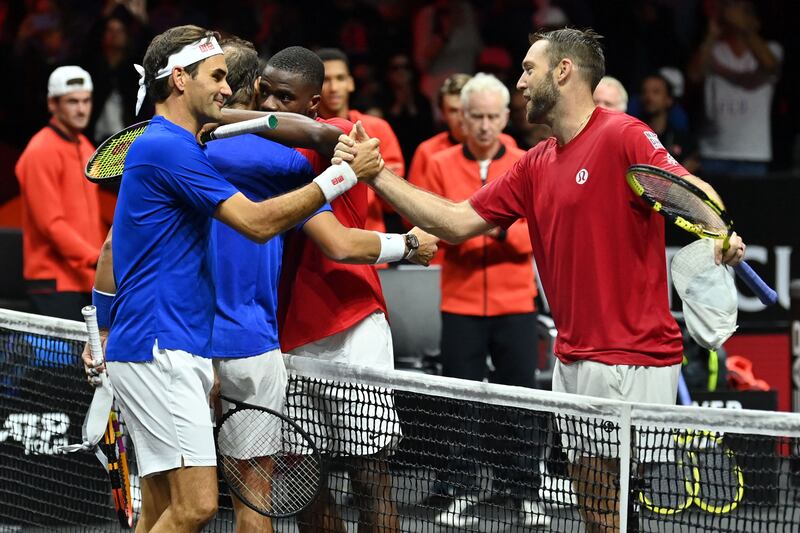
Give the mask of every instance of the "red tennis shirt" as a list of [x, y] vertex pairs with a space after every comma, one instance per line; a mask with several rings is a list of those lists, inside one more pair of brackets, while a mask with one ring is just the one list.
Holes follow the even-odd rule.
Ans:
[[[375, 311], [387, 312], [377, 272], [373, 265], [356, 265], [337, 263], [326, 257], [319, 247], [300, 229], [287, 233], [279, 288], [278, 319], [279, 323], [279, 338], [282, 351], [287, 354], [298, 347], [341, 332], [353, 326]], [[330, 203], [333, 213], [343, 226], [364, 229], [368, 209], [367, 185], [360, 183]], [[308, 158], [317, 175], [329, 166], [329, 161], [316, 152], [309, 150], [299, 150]], [[342, 118], [316, 119], [337, 127], [349, 133], [353, 124]]]
[[625, 180], [626, 169], [633, 164], [650, 164], [680, 175], [689, 174], [666, 151], [650, 128], [634, 117], [597, 108], [584, 129], [577, 137], [560, 148], [553, 137], [535, 146], [502, 177], [481, 189], [469, 200], [477, 213], [490, 223], [506, 228], [519, 218], [527, 217], [529, 232], [542, 285], [549, 302], [558, 331], [555, 353], [563, 363], [590, 360], [606, 364], [665, 366], [681, 362], [682, 344], [680, 331], [669, 310], [665, 251], [664, 220], [631, 191]]

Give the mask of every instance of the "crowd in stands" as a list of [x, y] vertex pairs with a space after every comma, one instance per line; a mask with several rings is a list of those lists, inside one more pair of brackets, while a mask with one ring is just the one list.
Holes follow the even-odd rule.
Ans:
[[[17, 153], [48, 119], [45, 90], [49, 74], [57, 66], [76, 63], [89, 71], [95, 81], [93, 113], [86, 133], [96, 143], [133, 121], [137, 74], [133, 68], [151, 37], [171, 26], [193, 22], [253, 41], [264, 59], [289, 45], [341, 48], [349, 57], [356, 90], [349, 101], [352, 108], [382, 117], [391, 124], [401, 144], [406, 166], [410, 165], [417, 144], [445, 128], [435, 99], [443, 80], [455, 72], [490, 72], [513, 89], [528, 42], [522, 37], [530, 31], [564, 26], [591, 27], [604, 36], [608, 74], [619, 80], [631, 98], [626, 111], [643, 119], [653, 113], [652, 91], [666, 91], [670, 106], [668, 129], [686, 138], [711, 172], [725, 174], [742, 170], [749, 174], [796, 168], [797, 81], [786, 73], [792, 72], [798, 43], [782, 10], [792, 8], [789, 1], [750, 2], [738, 0], [570, 0], [418, 1], [334, 0], [329, 2], [250, 0], [215, 2], [180, 0], [18, 0], [0, 5], [0, 63], [15, 76], [16, 92], [1, 103], [3, 153]], [[512, 118], [508, 130], [521, 148], [527, 148], [543, 136], [513, 112], [523, 104], [512, 92]], [[13, 173], [3, 168], [0, 203], [14, 194]], [[724, 164], [729, 160], [747, 160], [748, 166]], [[659, 87], [653, 76], [660, 76], [666, 87]]]

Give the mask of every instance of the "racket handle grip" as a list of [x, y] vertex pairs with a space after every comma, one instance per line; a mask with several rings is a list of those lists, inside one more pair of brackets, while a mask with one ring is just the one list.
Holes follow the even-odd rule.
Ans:
[[279, 121], [275, 115], [269, 114], [262, 117], [257, 118], [221, 126], [210, 132], [201, 134], [201, 140], [204, 144], [210, 141], [248, 133], [254, 133], [270, 129], [275, 129]]
[[767, 285], [763, 280], [747, 263], [743, 261], [734, 267], [737, 276], [757, 295], [759, 299], [764, 305], [769, 306], [773, 305], [777, 302], [778, 298], [776, 291]]
[[93, 305], [82, 307], [82, 312], [87, 328], [89, 348], [91, 353], [94, 365], [97, 366], [103, 363], [103, 355], [102, 346], [99, 333], [99, 329], [96, 314], [96, 307]]

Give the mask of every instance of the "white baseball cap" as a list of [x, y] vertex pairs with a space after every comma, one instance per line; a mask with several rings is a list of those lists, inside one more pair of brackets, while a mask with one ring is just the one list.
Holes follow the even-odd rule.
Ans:
[[732, 275], [726, 266], [716, 264], [714, 258], [714, 239], [701, 239], [681, 249], [674, 257], [671, 266], [672, 280], [679, 295], [682, 300], [685, 322], [690, 335], [700, 346], [710, 350], [716, 350], [730, 337], [737, 328], [738, 303], [737, 293]]
[[51, 74], [48, 81], [48, 98], [58, 97], [72, 92], [81, 91], [93, 91], [93, 84], [90, 74], [85, 70], [78, 66], [63, 66], [55, 69]]

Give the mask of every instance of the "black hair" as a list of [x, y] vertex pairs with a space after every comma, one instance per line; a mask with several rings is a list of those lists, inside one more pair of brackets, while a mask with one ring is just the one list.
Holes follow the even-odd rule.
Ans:
[[302, 79], [317, 90], [321, 90], [324, 80], [325, 74], [324, 65], [319, 56], [309, 49], [299, 46], [291, 46], [278, 52], [267, 61], [267, 65], [282, 71], [300, 75]]

